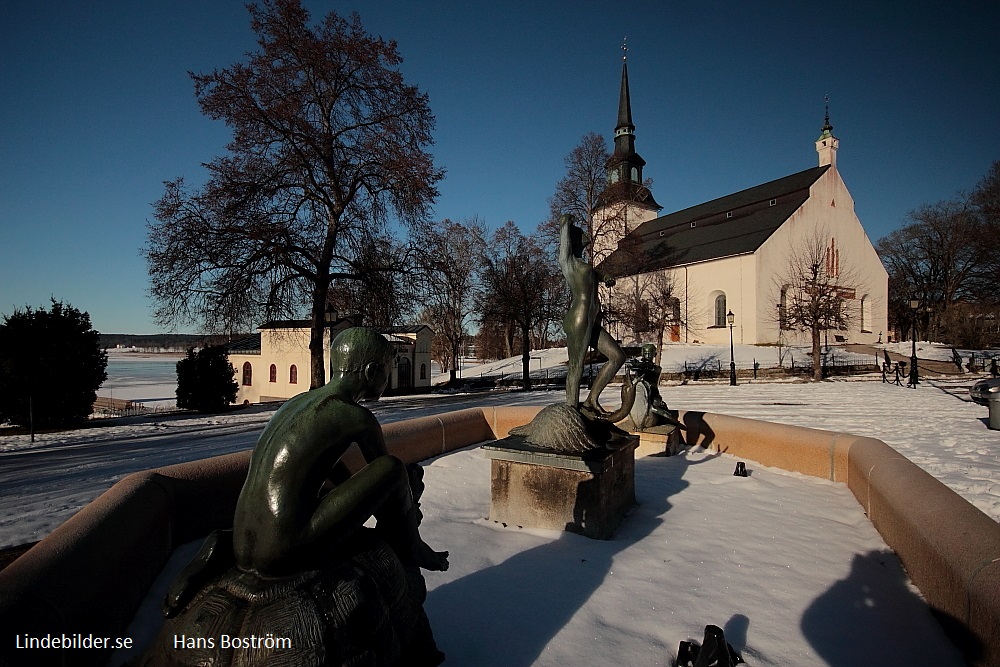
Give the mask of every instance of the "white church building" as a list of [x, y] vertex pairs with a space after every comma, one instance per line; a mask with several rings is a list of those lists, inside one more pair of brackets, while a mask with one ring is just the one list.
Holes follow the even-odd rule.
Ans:
[[[609, 162], [609, 183], [603, 209], [593, 215], [613, 220], [618, 229], [608, 237], [607, 246], [595, 248], [599, 272], [618, 280], [613, 290], [628, 290], [630, 283], [658, 273], [667, 273], [675, 296], [674, 325], [669, 327], [664, 341], [728, 344], [731, 336], [726, 316], [731, 310], [734, 316], [733, 339], [741, 344], [804, 343], [810, 334], [790, 328], [782, 320], [791, 256], [811, 244], [822, 249], [827, 275], [843, 283], [842, 293], [851, 320], [847, 329], [828, 331], [830, 340], [873, 343], [887, 330], [888, 275], [855, 212], [853, 200], [837, 168], [838, 141], [827, 117], [815, 146], [819, 158], [817, 166], [667, 215], [659, 215], [660, 207], [642, 184], [644, 160], [636, 153], [628, 86], [627, 62], [623, 67], [614, 153]], [[622, 327], [611, 332], [628, 343], [634, 343]]]

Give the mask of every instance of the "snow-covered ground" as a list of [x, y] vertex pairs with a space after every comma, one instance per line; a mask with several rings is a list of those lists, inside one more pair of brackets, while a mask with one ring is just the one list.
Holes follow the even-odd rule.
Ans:
[[[680, 640], [700, 637], [705, 623], [720, 625], [751, 665], [962, 664], [845, 486], [752, 465], [750, 478], [732, 477], [735, 459], [694, 450], [678, 457], [640, 459], [637, 463], [638, 507], [612, 542], [599, 542], [565, 533], [504, 528], [488, 522], [489, 464], [479, 451], [465, 450], [426, 462], [425, 537], [435, 547], [451, 550], [452, 570], [428, 574], [428, 611], [440, 646], [455, 665], [668, 664]], [[973, 376], [923, 381], [916, 390], [883, 384], [873, 377], [818, 383], [784, 382], [693, 382], [660, 387], [671, 408], [709, 411], [873, 436], [886, 441], [992, 517], [1000, 521], [1000, 433], [986, 428], [987, 409], [966, 401]], [[40, 434], [33, 447], [26, 436], [0, 435], [0, 546], [37, 540], [129, 471], [250, 448], [273, 409], [261, 406], [217, 416], [162, 417], [98, 425], [81, 431]], [[381, 421], [386, 422], [481, 404], [543, 404], [561, 400], [560, 391], [389, 398], [373, 406]], [[617, 388], [611, 387], [602, 398], [607, 407], [614, 407]]]
[[[904, 573], [845, 486], [751, 464], [749, 478], [732, 476], [736, 459], [698, 449], [671, 458], [647, 457], [636, 461], [636, 507], [611, 541], [593, 540], [566, 532], [506, 527], [489, 521], [490, 462], [472, 447], [425, 462], [422, 536], [432, 547], [450, 550], [450, 570], [424, 573], [429, 592], [425, 606], [439, 647], [447, 655], [446, 665], [472, 666], [585, 665], [669, 666], [681, 640], [700, 639], [707, 623], [723, 627], [730, 642], [751, 666], [831, 665], [856, 667], [894, 665], [958, 666], [964, 663], [907, 580]], [[152, 636], [159, 624], [158, 608], [169, 574], [149, 597], [128, 637]], [[174, 566], [178, 568], [193, 554], [190, 546]]]

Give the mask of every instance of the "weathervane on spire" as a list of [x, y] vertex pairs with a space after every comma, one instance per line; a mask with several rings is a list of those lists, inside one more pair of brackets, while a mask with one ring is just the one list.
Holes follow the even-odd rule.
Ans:
[[628, 51], [627, 42], [627, 37], [626, 35], [623, 39], [622, 49], [623, 53], [623, 61], [627, 60], [627, 49]]
[[824, 125], [821, 129], [825, 132], [829, 132], [833, 129], [829, 119], [829, 95], [825, 94], [824, 98], [825, 104], [825, 120]]

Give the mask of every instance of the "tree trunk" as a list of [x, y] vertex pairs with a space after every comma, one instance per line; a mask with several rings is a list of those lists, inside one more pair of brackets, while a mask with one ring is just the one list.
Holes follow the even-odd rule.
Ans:
[[655, 359], [654, 363], [658, 366], [662, 367], [661, 360], [661, 354], [666, 326], [665, 324], [657, 327], [657, 334]]
[[452, 348], [451, 352], [452, 356], [449, 372], [450, 383], [454, 383], [456, 380], [457, 371], [459, 360], [459, 351], [460, 345], [458, 341], [452, 341]]
[[326, 327], [326, 309], [327, 289], [318, 286], [314, 289], [309, 347], [310, 353], [310, 389], [316, 389], [324, 386], [326, 380], [324, 338]]
[[530, 352], [531, 348], [530, 341], [530, 332], [528, 326], [522, 326], [522, 362], [523, 386], [526, 391], [532, 389], [530, 374]]
[[818, 326], [814, 326], [811, 331], [812, 345], [813, 371], [813, 379], [818, 381], [823, 379], [823, 369], [821, 349], [821, 331]]

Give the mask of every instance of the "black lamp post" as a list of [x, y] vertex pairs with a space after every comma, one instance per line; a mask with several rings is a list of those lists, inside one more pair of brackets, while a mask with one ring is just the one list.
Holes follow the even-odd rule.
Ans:
[[736, 369], [734, 355], [734, 343], [733, 332], [735, 316], [730, 309], [726, 316], [730, 331], [731, 352], [730, 375], [730, 386], [737, 386], [736, 375]]
[[916, 348], [917, 326], [917, 315], [919, 308], [921, 302], [917, 299], [912, 299], [908, 302], [913, 315], [912, 334], [912, 346], [910, 364], [910, 372], [909, 383], [914, 389], [919, 382], [919, 378]]

